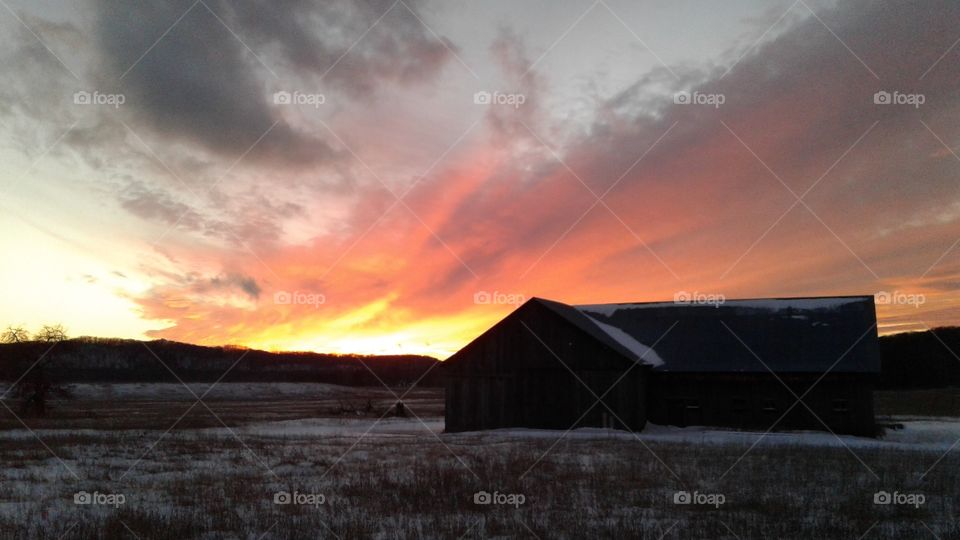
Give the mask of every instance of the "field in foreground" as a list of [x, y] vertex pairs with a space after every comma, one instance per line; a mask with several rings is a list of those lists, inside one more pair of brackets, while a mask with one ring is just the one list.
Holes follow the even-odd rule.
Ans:
[[52, 418], [39, 422], [25, 418], [28, 429], [0, 407], [0, 538], [10, 538], [542, 538], [960, 538], [960, 447], [960, 419], [939, 417], [896, 418], [904, 426], [878, 441], [823, 433], [743, 433], [651, 426], [641, 434], [583, 428], [574, 431], [502, 430], [481, 433], [443, 434], [441, 392], [420, 389], [403, 399], [411, 413], [406, 419], [393, 417], [391, 391], [316, 385], [223, 383], [204, 397], [205, 385], [87, 385], [75, 387], [76, 400], [59, 404]]

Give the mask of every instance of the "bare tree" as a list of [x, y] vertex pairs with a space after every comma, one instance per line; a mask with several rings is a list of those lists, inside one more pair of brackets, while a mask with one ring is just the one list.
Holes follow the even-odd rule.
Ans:
[[[8, 378], [11, 382], [19, 378], [20, 372], [23, 368], [23, 360], [27, 355], [27, 343], [30, 339], [29, 333], [23, 326], [10, 324], [0, 335], [0, 343], [11, 345], [5, 348], [0, 370], [4, 378]], [[5, 396], [8, 390], [3, 393]]]
[[65, 387], [55, 381], [49, 366], [56, 356], [55, 349], [59, 343], [67, 339], [66, 329], [60, 324], [54, 325], [44, 325], [34, 336], [33, 342], [22, 339], [29, 335], [21, 328], [8, 328], [3, 338], [18, 339], [12, 343], [24, 344], [19, 359], [17, 369], [19, 380], [13, 391], [19, 402], [20, 414], [24, 416], [47, 416], [51, 394], [63, 397], [69, 397]]
[[22, 326], [8, 325], [0, 336], [0, 342], [7, 343], [24, 343], [30, 340], [30, 333]]
[[54, 325], [45, 325], [37, 332], [35, 336], [37, 340], [49, 343], [60, 342], [67, 340], [67, 334], [65, 329], [62, 324], [56, 324]]

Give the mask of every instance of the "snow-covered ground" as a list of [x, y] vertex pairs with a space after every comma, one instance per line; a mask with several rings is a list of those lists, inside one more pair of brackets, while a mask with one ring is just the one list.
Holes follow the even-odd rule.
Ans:
[[[348, 418], [314, 418], [255, 423], [229, 428], [212, 428], [176, 431], [176, 435], [182, 437], [231, 437], [235, 434], [259, 438], [304, 439], [338, 437], [428, 437], [440, 436], [444, 439], [470, 441], [479, 443], [508, 441], [569, 439], [582, 441], [635, 440], [704, 445], [750, 446], [756, 443], [765, 446], [791, 446], [836, 447], [912, 450], [947, 450], [960, 442], [960, 419], [940, 418], [894, 417], [904, 428], [887, 431], [885, 435], [877, 439], [819, 432], [770, 432], [736, 431], [697, 427], [678, 427], [649, 424], [642, 432], [634, 433], [613, 429], [581, 428], [568, 431], [518, 428], [488, 430], [476, 432], [444, 433], [444, 419], [439, 417], [407, 418]], [[40, 429], [33, 431], [38, 435], [51, 437], [82, 436], [105, 438], [115, 436], [112, 431], [89, 429], [76, 430]], [[0, 430], [0, 440], [33, 438], [34, 434], [25, 430]]]
[[[876, 439], [843, 435], [838, 436], [825, 432], [759, 432], [720, 430], [701, 427], [682, 428], [649, 424], [642, 432], [636, 434], [619, 430], [595, 428], [582, 428], [569, 431], [532, 429], [507, 429], [445, 434], [443, 418], [413, 418], [358, 419], [341, 419], [319, 418], [260, 423], [234, 428], [233, 432], [259, 437], [304, 438], [338, 436], [356, 436], [366, 433], [368, 437], [389, 436], [420, 436], [433, 437], [431, 433], [441, 435], [445, 439], [466, 439], [482, 441], [521, 441], [525, 439], [555, 440], [562, 438], [599, 441], [612, 439], [653, 441], [705, 445], [752, 445], [759, 439], [761, 445], [780, 446], [814, 446], [916, 450], [945, 450], [960, 442], [960, 419], [939, 419], [895, 418], [903, 425], [902, 429], [890, 430], [882, 437]], [[230, 434], [224, 428], [204, 429], [205, 434]]]
[[[218, 400], [252, 400], [265, 399], [272, 400], [293, 398], [314, 399], [359, 398], [379, 394], [390, 394], [384, 387], [354, 387], [322, 383], [296, 382], [222, 382], [216, 384], [204, 382], [192, 382], [185, 385], [178, 382], [168, 383], [151, 383], [72, 383], [64, 386], [75, 400], [185, 400], [193, 398], [191, 392], [200, 397], [209, 391], [203, 399]], [[0, 396], [7, 392], [7, 385], [0, 383]]]
[[902, 429], [888, 430], [885, 435], [877, 439], [844, 435], [836, 435], [826, 432], [760, 432], [721, 430], [702, 427], [679, 427], [648, 424], [642, 432], [636, 434], [617, 430], [594, 428], [575, 429], [566, 434], [562, 431], [525, 429], [503, 429], [461, 434], [467, 436], [494, 439], [532, 438], [543, 439], [556, 439], [560, 437], [583, 440], [598, 439], [610, 439], [654, 441], [706, 445], [752, 445], [759, 440], [759, 445], [788, 446], [838, 447], [917, 450], [945, 450], [957, 444], [960, 439], [960, 418], [923, 419], [916, 417], [893, 417], [897, 422], [903, 425]]
[[355, 437], [363, 436], [373, 439], [384, 437], [426, 437], [431, 438], [436, 434], [442, 433], [444, 428], [443, 418], [429, 417], [420, 419], [387, 417], [380, 419], [353, 419], [349, 418], [343, 419], [321, 418], [259, 423], [243, 426], [229, 430], [222, 428], [213, 428], [202, 431], [206, 435], [232, 436], [230, 431], [246, 436], [277, 438], [299, 438], [303, 439], [337, 437]]
[[[444, 434], [441, 394], [425, 392], [404, 402], [421, 418], [381, 415], [394, 400], [386, 390], [335, 387], [321, 384], [223, 383], [211, 407], [230, 424], [185, 422], [167, 430], [196, 400], [181, 385], [76, 385], [77, 403], [59, 405], [82, 410], [93, 402], [131, 416], [150, 409], [163, 420], [157, 428], [99, 428], [99, 418], [78, 428], [0, 429], [0, 538], [301, 538], [536, 538], [860, 537], [873, 538], [922, 537], [931, 530], [940, 538], [960, 538], [960, 418], [905, 416], [884, 419], [904, 426], [876, 440], [818, 432], [764, 433], [650, 425], [641, 433], [589, 428], [572, 430], [509, 429]], [[880, 491], [924, 494], [926, 502], [922, 507], [877, 506], [872, 499]], [[723, 493], [728, 504], [706, 508], [673, 504], [677, 492]], [[117, 507], [74, 504], [76, 492], [124, 494], [125, 503]], [[524, 494], [526, 503], [518, 507], [475, 504], [476, 492]], [[277, 492], [324, 494], [324, 504], [307, 507], [275, 504]], [[327, 403], [366, 403], [372, 394], [375, 409], [325, 417]], [[190, 414], [209, 415], [200, 404]], [[190, 387], [200, 396], [208, 385]]]
[[78, 399], [99, 400], [115, 399], [128, 400], [182, 400], [192, 397], [191, 391], [199, 397], [210, 389], [205, 399], [270, 399], [293, 398], [321, 399], [364, 395], [370, 391], [362, 388], [319, 383], [293, 383], [221, 382], [215, 385], [211, 383], [188, 383], [190, 390], [180, 383], [79, 383], [67, 385], [70, 393]]

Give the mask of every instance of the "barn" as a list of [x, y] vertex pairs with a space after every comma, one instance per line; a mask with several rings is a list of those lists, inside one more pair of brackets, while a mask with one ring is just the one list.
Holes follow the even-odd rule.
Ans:
[[574, 427], [607, 427], [638, 431], [648, 422], [663, 425], [690, 426], [697, 425], [756, 430], [823, 430], [841, 434], [874, 436], [873, 390], [880, 366], [874, 299], [870, 296], [729, 300], [711, 303], [681, 303], [677, 302], [571, 305], [539, 298], [529, 300], [443, 363], [446, 397], [446, 431], [453, 432], [512, 427], [563, 429]]

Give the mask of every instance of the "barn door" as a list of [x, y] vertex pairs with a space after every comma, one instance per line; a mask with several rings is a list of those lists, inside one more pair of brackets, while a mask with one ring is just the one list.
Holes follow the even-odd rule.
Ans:
[[703, 420], [702, 409], [699, 400], [693, 399], [687, 399], [684, 405], [684, 426], [690, 426], [703, 425]]
[[685, 426], [685, 401], [682, 399], [672, 398], [667, 400], [667, 410], [668, 424], [683, 427]]

